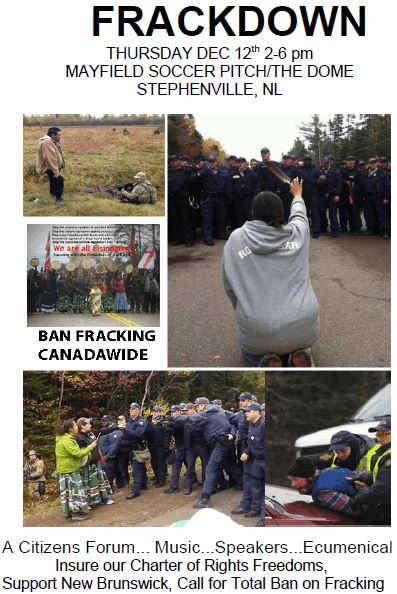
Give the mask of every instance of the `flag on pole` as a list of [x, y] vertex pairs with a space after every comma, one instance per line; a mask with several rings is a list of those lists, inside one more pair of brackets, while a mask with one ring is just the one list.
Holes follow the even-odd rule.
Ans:
[[154, 249], [150, 249], [145, 251], [138, 264], [138, 268], [140, 269], [149, 270], [154, 268], [155, 262], [155, 251]]
[[49, 231], [46, 245], [45, 249], [46, 253], [44, 265], [44, 269], [51, 269], [51, 232]]

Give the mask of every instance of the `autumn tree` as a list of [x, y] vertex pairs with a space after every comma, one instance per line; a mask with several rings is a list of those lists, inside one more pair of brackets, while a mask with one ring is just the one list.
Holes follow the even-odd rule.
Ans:
[[168, 146], [169, 154], [185, 154], [191, 157], [195, 157], [200, 155], [202, 151], [202, 136], [196, 128], [196, 124], [194, 116], [190, 114], [174, 114], [168, 116]]
[[218, 140], [211, 138], [206, 138], [203, 142], [202, 150], [203, 154], [207, 156], [212, 155], [216, 157], [219, 161], [223, 161], [226, 157], [226, 153], [222, 145]]

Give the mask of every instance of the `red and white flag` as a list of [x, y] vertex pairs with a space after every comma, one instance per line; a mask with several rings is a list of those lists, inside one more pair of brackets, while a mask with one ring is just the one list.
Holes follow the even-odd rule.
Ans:
[[138, 268], [141, 269], [149, 270], [154, 268], [155, 260], [155, 251], [154, 249], [150, 249], [145, 251], [138, 264]]
[[51, 267], [51, 232], [49, 231], [46, 245], [45, 249], [46, 253], [44, 265], [44, 269], [50, 269]]

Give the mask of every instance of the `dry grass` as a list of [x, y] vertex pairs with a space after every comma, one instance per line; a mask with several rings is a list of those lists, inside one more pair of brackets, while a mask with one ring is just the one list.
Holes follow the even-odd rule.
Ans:
[[[64, 205], [56, 207], [54, 198], [49, 193], [49, 186], [47, 176], [40, 176], [35, 173], [36, 152], [39, 138], [46, 133], [46, 128], [30, 127], [24, 129], [24, 215], [31, 216], [143, 216], [164, 215], [164, 133], [158, 138], [153, 135], [156, 126], [128, 126], [130, 136], [123, 136], [119, 125], [115, 134], [112, 130], [113, 126], [64, 126], [62, 130], [62, 144], [66, 167], [64, 174], [65, 182]], [[154, 206], [149, 204], [135, 205], [122, 203], [116, 198], [107, 193], [86, 194], [80, 191], [79, 187], [86, 186], [90, 187], [126, 183], [139, 171], [145, 171], [147, 178], [157, 187], [158, 201]]]

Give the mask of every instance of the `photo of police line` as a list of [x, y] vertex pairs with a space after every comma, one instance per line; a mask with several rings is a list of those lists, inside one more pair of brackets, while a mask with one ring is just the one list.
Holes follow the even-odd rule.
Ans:
[[[345, 137], [337, 143], [333, 137], [334, 132], [330, 125], [330, 139], [322, 141], [308, 134], [306, 144], [298, 136], [291, 150], [283, 150], [280, 160], [273, 160], [271, 145], [250, 148], [252, 155], [226, 154], [219, 142], [199, 147], [209, 150], [206, 154], [196, 154], [197, 146], [185, 145], [191, 154], [176, 154], [173, 149], [179, 146], [171, 135], [169, 146], [168, 196], [169, 204], [169, 234], [172, 241], [192, 248], [200, 227], [202, 241], [209, 246], [215, 245], [215, 239], [224, 240], [234, 230], [253, 220], [252, 206], [254, 197], [263, 192], [270, 192], [280, 198], [279, 212], [272, 214], [278, 225], [289, 223], [293, 196], [290, 187], [290, 182], [297, 178], [302, 181], [302, 196], [304, 201], [313, 239], [329, 232], [334, 239], [341, 233], [379, 235], [384, 239], [390, 239], [391, 172], [390, 149], [390, 117], [387, 122], [382, 122], [386, 136], [381, 139], [377, 136], [372, 146], [366, 141], [359, 144], [350, 141]], [[337, 158], [328, 152], [326, 148], [335, 148], [338, 153]], [[379, 148], [388, 152], [383, 155], [378, 155]], [[350, 148], [355, 148], [358, 152], [353, 154]], [[313, 134], [317, 135], [314, 121]]]
[[[170, 153], [168, 180], [169, 236], [173, 244], [169, 248], [169, 324], [171, 340], [169, 362], [171, 366], [197, 365], [201, 366], [312, 367], [356, 367], [387, 366], [390, 360], [389, 337], [390, 268], [389, 263], [390, 211], [391, 192], [390, 145], [390, 116], [378, 114], [369, 116], [328, 114], [329, 120], [324, 124], [317, 114], [306, 124], [302, 124], [301, 116], [292, 114], [256, 117], [247, 114], [236, 119], [223, 115], [196, 114], [169, 117], [169, 150], [183, 146], [184, 153]], [[203, 324], [192, 328], [191, 318], [181, 312], [183, 300], [195, 299], [196, 313]], [[189, 332], [193, 332], [193, 342], [200, 345], [196, 361], [189, 361]], [[253, 146], [253, 139], [266, 140], [266, 144]], [[226, 152], [237, 147], [242, 153]], [[364, 330], [370, 323], [371, 337]], [[274, 161], [273, 151], [282, 157]], [[213, 133], [214, 137], [206, 138], [203, 133]]]
[[[212, 508], [242, 525], [251, 526], [264, 526], [265, 452], [265, 437], [264, 374], [260, 372], [69, 372], [24, 372], [24, 455], [24, 509], [25, 525], [50, 525], [65, 526], [84, 521], [93, 526], [184, 525], [197, 511]], [[39, 420], [34, 413], [39, 403], [46, 412]]]
[[[341, 162], [335, 162], [333, 155], [324, 155], [317, 166], [310, 154], [299, 156], [293, 153], [283, 153], [280, 162], [271, 161], [271, 149], [263, 146], [260, 150], [260, 159], [231, 156], [222, 161], [213, 155], [204, 156], [195, 163], [186, 155], [171, 155], [169, 159], [169, 193], [177, 214], [183, 221], [182, 228], [171, 231], [176, 243], [182, 243], [182, 233], [186, 247], [192, 247], [195, 237], [194, 212], [184, 207], [201, 208], [201, 226], [203, 242], [207, 245], [214, 245], [214, 239], [227, 239], [227, 227], [232, 230], [242, 226], [247, 221], [252, 220], [252, 199], [261, 192], [270, 191], [280, 196], [283, 207], [283, 223], [288, 223], [292, 199], [288, 182], [296, 178], [304, 181], [303, 196], [311, 225], [313, 240], [330, 230], [334, 239], [341, 233], [351, 232], [355, 236], [360, 235], [363, 229], [362, 212], [365, 220], [365, 232], [369, 235], [379, 235], [384, 239], [390, 238], [391, 163], [386, 157], [371, 157], [365, 161], [349, 154]], [[186, 205], [180, 205], [177, 196], [181, 192], [189, 197]], [[195, 201], [189, 198], [195, 194], [201, 196]]]
[[[391, 522], [391, 397], [390, 371], [324, 371], [292, 373], [277, 371], [64, 372], [24, 372], [24, 526], [72, 526], [84, 521], [89, 526], [186, 526], [198, 520], [202, 511], [211, 509], [211, 521], [249, 527], [387, 525]], [[39, 420], [35, 413], [39, 402], [44, 413]]]

